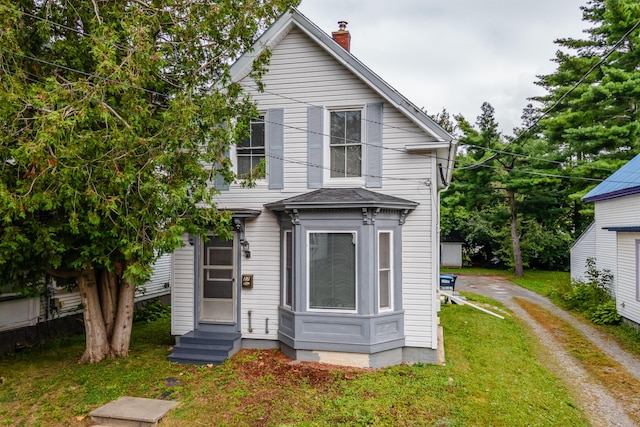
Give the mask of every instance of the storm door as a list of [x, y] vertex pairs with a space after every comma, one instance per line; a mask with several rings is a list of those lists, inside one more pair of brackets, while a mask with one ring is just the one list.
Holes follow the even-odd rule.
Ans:
[[202, 242], [201, 262], [200, 305], [200, 321], [204, 322], [227, 323], [235, 323], [236, 319], [235, 256], [234, 240], [227, 241], [211, 236], [206, 242]]

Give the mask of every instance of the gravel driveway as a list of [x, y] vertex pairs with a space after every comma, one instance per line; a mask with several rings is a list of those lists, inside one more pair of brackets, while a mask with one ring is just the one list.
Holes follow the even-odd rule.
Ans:
[[[629, 373], [640, 380], [640, 360], [622, 349], [613, 341], [596, 329], [563, 310], [544, 297], [520, 287], [499, 276], [458, 275], [456, 282], [456, 291], [470, 292], [489, 297], [502, 303], [514, 312], [514, 314], [525, 322], [544, 345], [550, 356], [548, 361], [555, 373], [562, 377], [573, 392], [577, 400], [594, 426], [637, 426], [626, 414], [623, 405], [610, 394], [608, 390], [592, 379], [587, 371], [578, 364], [561, 343], [550, 334], [512, 299], [515, 297], [522, 298], [539, 305], [576, 328], [590, 341], [604, 353], [621, 364]], [[640, 392], [631, 390], [632, 394]]]

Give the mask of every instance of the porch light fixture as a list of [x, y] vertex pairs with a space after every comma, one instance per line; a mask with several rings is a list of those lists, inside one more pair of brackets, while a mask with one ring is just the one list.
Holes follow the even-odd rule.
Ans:
[[250, 243], [246, 240], [242, 240], [240, 243], [243, 249], [244, 254], [245, 258], [250, 258], [251, 256], [250, 247]]

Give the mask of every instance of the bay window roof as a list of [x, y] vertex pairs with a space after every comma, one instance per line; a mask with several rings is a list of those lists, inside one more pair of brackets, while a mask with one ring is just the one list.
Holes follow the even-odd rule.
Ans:
[[282, 211], [292, 209], [333, 209], [356, 208], [365, 208], [369, 207], [402, 210], [414, 210], [418, 205], [418, 203], [408, 200], [384, 194], [375, 192], [362, 188], [323, 188], [274, 202], [265, 205], [266, 208], [273, 211]]

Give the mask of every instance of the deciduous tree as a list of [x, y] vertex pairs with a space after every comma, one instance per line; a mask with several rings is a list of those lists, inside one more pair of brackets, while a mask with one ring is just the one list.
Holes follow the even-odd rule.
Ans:
[[[298, 2], [294, 0], [149, 0], [123, 1], [53, 0], [0, 0], [0, 275], [24, 288], [38, 286], [41, 275], [76, 279], [83, 303], [87, 345], [81, 361], [90, 362], [128, 354], [135, 287], [147, 279], [153, 260], [181, 245], [183, 233], [203, 233], [213, 228], [220, 234], [230, 233], [228, 213], [217, 210], [213, 202], [215, 191], [210, 184], [217, 173], [234, 180], [224, 153], [245, 129], [246, 118], [255, 115], [254, 105], [229, 78], [229, 65], [252, 45], [261, 31], [286, 9]], [[269, 55], [261, 55], [254, 67], [254, 77], [259, 78]]]

